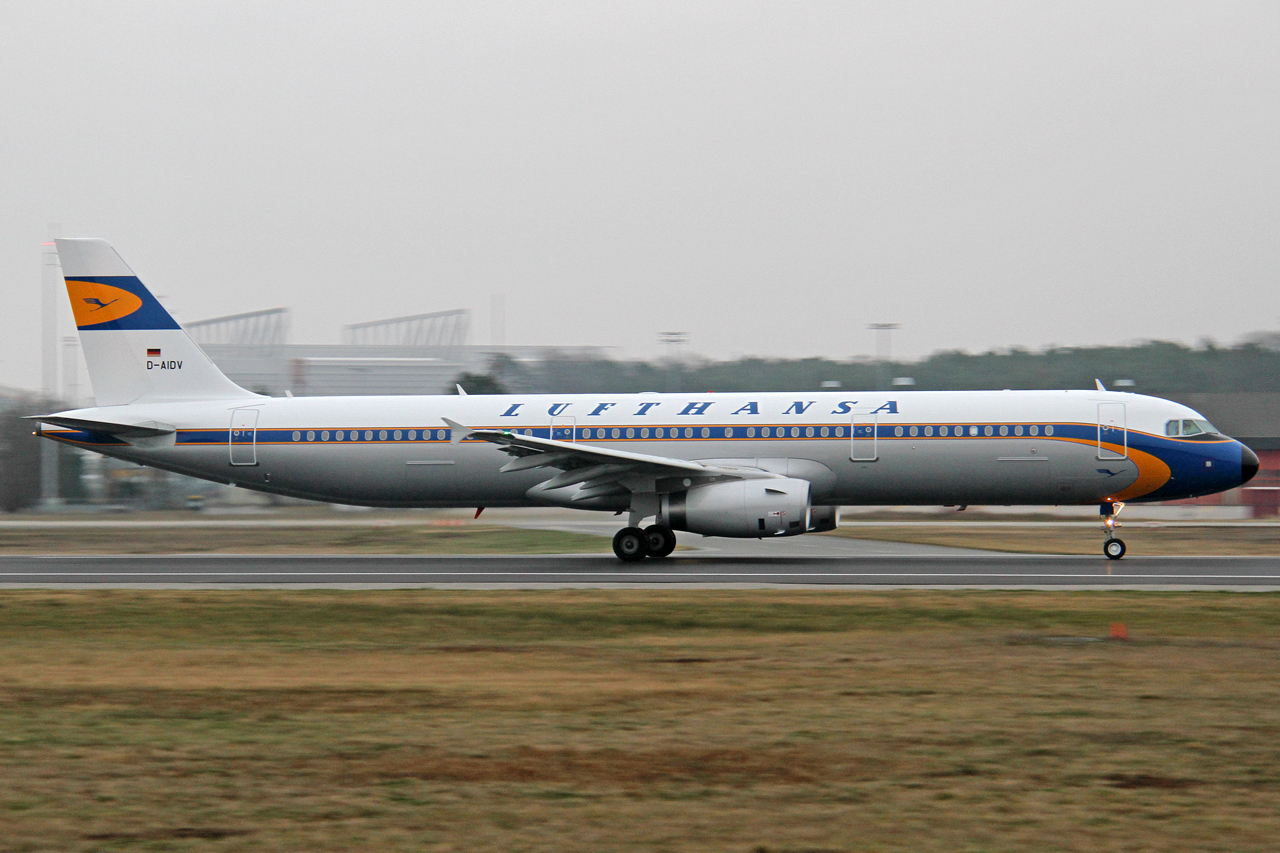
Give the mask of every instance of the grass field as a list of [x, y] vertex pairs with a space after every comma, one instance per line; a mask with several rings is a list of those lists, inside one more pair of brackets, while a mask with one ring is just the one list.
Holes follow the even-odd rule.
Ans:
[[[1280, 595], [1219, 593], [623, 591], [532, 592], [5, 591], [0, 601], [0, 851], [178, 850], [225, 851], [864, 851], [1271, 851], [1280, 835]], [[1103, 640], [1113, 622], [1126, 623], [1130, 641]]]
[[[1100, 524], [1010, 527], [968, 526], [964, 521], [941, 524], [923, 524], [845, 527], [826, 534], [853, 538], [1034, 554], [1073, 554], [1100, 555], [1104, 539]], [[1262, 525], [1254, 526], [1242, 525], [1230, 527], [1167, 525], [1140, 522], [1120, 527], [1116, 534], [1124, 540], [1131, 555], [1168, 556], [1280, 556], [1280, 528]]]
[[547, 530], [528, 530], [496, 525], [470, 524], [453, 526], [399, 524], [384, 526], [287, 527], [182, 527], [178, 528], [106, 527], [75, 531], [64, 529], [0, 529], [0, 554], [157, 554], [180, 553], [327, 554], [505, 554], [612, 553], [609, 538]]

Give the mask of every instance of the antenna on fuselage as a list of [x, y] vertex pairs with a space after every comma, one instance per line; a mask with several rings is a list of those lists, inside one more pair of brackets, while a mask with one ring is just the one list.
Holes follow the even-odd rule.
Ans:
[[1101, 380], [1095, 377], [1096, 390], [1105, 392], [1107, 390]]

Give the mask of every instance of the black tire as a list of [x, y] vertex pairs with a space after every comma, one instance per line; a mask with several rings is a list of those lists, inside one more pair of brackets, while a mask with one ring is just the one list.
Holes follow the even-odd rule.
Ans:
[[624, 562], [639, 562], [649, 555], [648, 539], [643, 530], [633, 527], [629, 527], [618, 531], [613, 539], [613, 549], [616, 556]]
[[676, 544], [675, 532], [665, 525], [654, 524], [644, 529], [644, 533], [647, 539], [650, 557], [656, 559], [665, 558], [674, 551]]
[[1115, 560], [1121, 559], [1126, 554], [1126, 547], [1124, 542], [1119, 539], [1110, 539], [1105, 542], [1103, 548], [1103, 553], [1108, 559]]

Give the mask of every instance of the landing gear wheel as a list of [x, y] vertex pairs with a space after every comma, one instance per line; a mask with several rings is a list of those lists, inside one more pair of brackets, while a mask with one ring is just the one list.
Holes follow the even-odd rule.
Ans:
[[1107, 540], [1104, 544], [1103, 552], [1108, 559], [1113, 560], [1119, 560], [1125, 555], [1126, 551], [1125, 543], [1120, 539], [1115, 538]]
[[663, 559], [674, 551], [676, 544], [676, 537], [672, 529], [664, 525], [655, 524], [643, 529], [647, 540], [650, 558]]
[[617, 532], [613, 539], [613, 549], [616, 556], [624, 562], [634, 562], [643, 560], [649, 553], [649, 546], [648, 537], [640, 528], [628, 527]]

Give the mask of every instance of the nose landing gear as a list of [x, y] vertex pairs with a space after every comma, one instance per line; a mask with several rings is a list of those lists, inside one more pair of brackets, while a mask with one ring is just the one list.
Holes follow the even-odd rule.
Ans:
[[1103, 530], [1106, 535], [1103, 547], [1103, 553], [1109, 560], [1120, 560], [1125, 554], [1127, 549], [1123, 541], [1115, 536], [1115, 529], [1120, 526], [1117, 517], [1125, 505], [1121, 502], [1108, 502], [1100, 504], [1100, 514], [1103, 519]]

